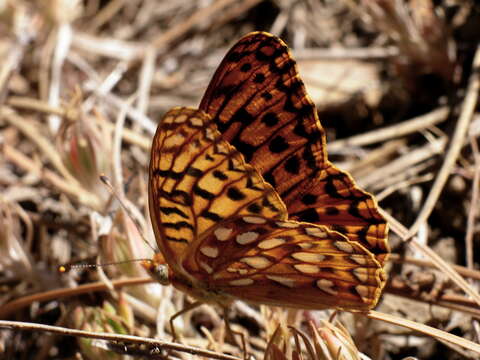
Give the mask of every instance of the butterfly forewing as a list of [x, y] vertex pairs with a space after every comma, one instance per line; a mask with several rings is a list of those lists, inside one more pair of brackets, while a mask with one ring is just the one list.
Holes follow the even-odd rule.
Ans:
[[378, 260], [383, 264], [389, 251], [387, 240], [387, 223], [378, 212], [376, 202], [370, 194], [358, 188], [349, 175], [333, 166], [327, 159], [325, 133], [319, 122], [315, 107], [306, 92], [304, 84], [299, 77], [296, 65], [286, 45], [279, 39], [269, 34], [258, 32], [247, 35], [236, 43], [225, 57], [215, 74], [199, 106], [211, 116], [225, 139], [237, 148], [245, 157], [248, 163], [257, 169], [279, 194], [287, 207], [290, 219], [312, 222], [330, 227], [359, 242], [376, 255]]
[[159, 247], [167, 262], [175, 271], [185, 273], [181, 263], [191, 253], [195, 253], [199, 241], [210, 233], [213, 227], [234, 215], [259, 215], [281, 220], [287, 217], [285, 206], [271, 186], [264, 182], [260, 175], [250, 166], [245, 163], [242, 155], [222, 139], [208, 115], [199, 110], [184, 108], [175, 108], [165, 115], [160, 123], [153, 141], [151, 154], [149, 184], [149, 203], [153, 226]]

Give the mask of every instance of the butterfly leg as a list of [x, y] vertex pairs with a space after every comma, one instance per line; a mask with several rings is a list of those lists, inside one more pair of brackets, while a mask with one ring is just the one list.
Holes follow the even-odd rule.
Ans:
[[178, 312], [173, 315], [169, 320], [172, 337], [172, 342], [176, 342], [178, 338], [175, 329], [174, 324], [174, 320], [179, 316], [203, 304], [203, 302], [199, 301], [197, 301], [184, 308]]

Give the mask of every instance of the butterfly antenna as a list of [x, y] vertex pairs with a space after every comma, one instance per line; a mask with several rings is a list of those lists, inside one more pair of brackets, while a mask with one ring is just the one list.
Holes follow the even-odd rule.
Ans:
[[106, 175], [102, 174], [99, 177], [102, 182], [107, 188], [111, 194], [119, 203], [122, 208], [130, 219], [135, 225], [141, 237], [148, 247], [152, 249], [153, 253], [159, 251], [153, 247], [147, 240], [144, 234], [140, 225], [133, 215], [131, 210], [126, 204], [122, 197], [114, 188], [109, 179]]
[[114, 265], [129, 264], [127, 263], [138, 262], [150, 263], [153, 261], [150, 259], [130, 259], [132, 260], [127, 260], [115, 262], [112, 262], [96, 264], [83, 263], [79, 264], [64, 264], [59, 266], [58, 269], [59, 272], [64, 273], [71, 271], [73, 269], [83, 269], [90, 268], [105, 267]]

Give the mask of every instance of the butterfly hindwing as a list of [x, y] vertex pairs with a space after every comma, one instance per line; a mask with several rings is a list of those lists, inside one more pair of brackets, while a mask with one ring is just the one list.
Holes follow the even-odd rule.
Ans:
[[280, 194], [285, 190], [293, 186], [305, 176], [312, 176], [326, 159], [324, 130], [318, 121], [315, 106], [306, 94], [304, 84], [298, 75], [297, 66], [284, 42], [271, 35], [259, 31], [248, 35], [235, 44], [225, 57], [214, 76], [200, 104], [200, 108], [211, 116], [225, 139], [244, 155], [246, 162], [255, 167], [276, 190]]
[[373, 307], [378, 299], [382, 287], [383, 269], [372, 254], [357, 242], [352, 242], [339, 233], [322, 226], [292, 221], [281, 221], [258, 216], [235, 216], [224, 221], [199, 243], [198, 250], [185, 261], [184, 266], [189, 272], [197, 274], [206, 289], [214, 289], [217, 293], [254, 303], [304, 308], [331, 308], [355, 310], [365, 310]]
[[282, 198], [288, 205], [289, 218], [301, 221], [324, 225], [345, 235], [350, 239], [359, 242], [374, 254], [379, 262], [383, 265], [390, 250], [387, 243], [387, 225], [383, 217], [379, 214], [376, 203], [372, 196], [357, 187], [349, 175], [333, 166], [329, 166], [321, 170], [319, 174], [315, 180], [305, 179], [304, 182], [308, 184], [308, 192], [295, 189]]

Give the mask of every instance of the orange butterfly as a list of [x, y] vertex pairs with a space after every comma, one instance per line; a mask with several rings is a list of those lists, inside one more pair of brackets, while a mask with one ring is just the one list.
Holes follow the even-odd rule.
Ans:
[[325, 133], [319, 122], [314, 104], [309, 98], [287, 47], [281, 40], [269, 34], [257, 32], [244, 36], [227, 54], [214, 76], [198, 109], [176, 108], [169, 111], [160, 122], [152, 144], [149, 174], [149, 203], [151, 218], [160, 253], [155, 256], [152, 271], [162, 284], [171, 283], [177, 288], [201, 301], [218, 304], [225, 308], [236, 299], [253, 303], [310, 309], [336, 308], [352, 311], [366, 311], [376, 305], [386, 281], [383, 266], [389, 252], [386, 222], [379, 213], [373, 196], [356, 187], [350, 175], [336, 168], [327, 159]]

